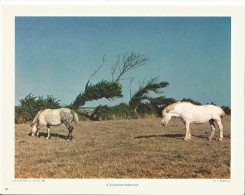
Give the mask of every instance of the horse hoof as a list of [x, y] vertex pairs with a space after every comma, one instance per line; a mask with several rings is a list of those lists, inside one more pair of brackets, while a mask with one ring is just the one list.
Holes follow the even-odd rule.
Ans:
[[210, 137], [207, 139], [210, 141], [213, 139]]
[[223, 139], [219, 139], [220, 142], [223, 142]]

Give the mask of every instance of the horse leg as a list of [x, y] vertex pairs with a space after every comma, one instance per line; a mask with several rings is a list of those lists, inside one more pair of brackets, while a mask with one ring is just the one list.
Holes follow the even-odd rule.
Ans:
[[209, 138], [209, 140], [212, 140], [213, 136], [214, 138], [215, 131], [215, 127], [214, 120], [210, 119], [212, 120], [209, 121], [211, 129], [211, 134]]
[[69, 130], [68, 139], [72, 140], [72, 130], [75, 129], [71, 126], [67, 129]]
[[47, 125], [47, 129], [48, 135], [46, 139], [51, 139], [50, 134], [50, 127], [51, 126]]
[[39, 137], [39, 128], [37, 131], [37, 137]]
[[39, 137], [39, 131], [41, 127], [40, 125], [37, 125], [37, 130], [36, 137]]
[[185, 125], [186, 129], [186, 134], [184, 140], [186, 141], [190, 139], [191, 139], [190, 128], [189, 130], [190, 123], [191, 122], [187, 121], [185, 123], [186, 127]]
[[70, 140], [68, 139], [72, 140], [72, 132], [73, 128], [70, 124], [69, 122], [64, 122], [64, 123], [66, 126], [69, 132], [68, 137], [67, 135], [67, 140]]
[[[184, 120], [182, 119], [181, 119], [184, 125], [186, 126], [186, 124]], [[186, 130], [186, 127], [183, 127], [183, 130]]]
[[191, 135], [190, 130], [189, 128], [189, 139], [191, 139]]
[[223, 141], [223, 126], [221, 122], [221, 120], [216, 120], [217, 123], [220, 131], [220, 136], [219, 141]]

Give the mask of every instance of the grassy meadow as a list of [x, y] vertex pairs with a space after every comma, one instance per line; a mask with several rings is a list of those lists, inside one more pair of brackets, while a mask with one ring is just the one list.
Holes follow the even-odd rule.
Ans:
[[160, 124], [161, 118], [157, 118], [126, 120], [90, 121], [79, 121], [79, 124], [73, 132], [74, 139], [70, 141], [65, 140], [68, 132], [64, 125], [55, 127], [51, 127], [51, 139], [46, 141], [47, 132], [45, 128], [40, 129], [40, 137], [36, 138], [29, 136], [30, 128], [30, 124], [15, 124], [15, 178], [177, 178], [230, 178], [230, 117], [223, 118], [224, 134], [224, 142], [218, 142], [219, 130], [216, 129], [215, 140], [209, 141], [210, 129], [209, 124], [197, 125], [191, 125], [192, 140], [188, 141], [183, 141], [185, 133], [184, 126], [179, 119], [173, 118], [167, 126], [163, 127]]

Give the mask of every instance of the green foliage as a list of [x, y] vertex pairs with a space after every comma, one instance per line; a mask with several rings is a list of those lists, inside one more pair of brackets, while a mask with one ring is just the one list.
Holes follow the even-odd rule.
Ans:
[[114, 98], [115, 97], [122, 97], [122, 87], [119, 83], [115, 82], [108, 81], [102, 80], [102, 81], [94, 85], [90, 84], [85, 90], [86, 97], [87, 101], [96, 100], [103, 98], [110, 99]]
[[111, 108], [106, 105], [101, 105], [97, 107], [96, 108], [94, 112], [91, 117], [92, 120], [101, 120], [99, 119], [105, 120], [112, 119], [112, 117]]
[[137, 108], [137, 113], [141, 114], [142, 115], [147, 114], [151, 115], [153, 114], [157, 114], [157, 110], [155, 108], [151, 103], [147, 102], [145, 103], [139, 103], [138, 107]]
[[57, 99], [53, 97], [48, 95], [47, 98], [43, 98], [42, 96], [38, 97], [39, 98], [33, 96], [32, 94], [28, 94], [24, 99], [18, 100], [20, 101], [21, 107], [15, 109], [15, 119], [16, 123], [22, 123], [33, 120], [33, 119], [39, 110], [48, 108], [52, 109], [61, 107], [59, 101], [61, 100], [57, 100]]
[[156, 113], [160, 116], [162, 115], [162, 110], [167, 106], [176, 102], [177, 101], [173, 98], [166, 98], [163, 96], [159, 96], [161, 97], [154, 98], [150, 98], [148, 99], [153, 107], [154, 107]]
[[83, 106], [87, 101], [91, 101], [96, 100], [103, 98], [110, 99], [117, 97], [122, 97], [122, 85], [117, 82], [112, 81], [108, 81], [102, 80], [102, 81], [95, 84], [94, 85], [90, 84], [87, 85], [84, 92], [79, 94], [76, 98], [74, 102], [69, 106], [74, 109], [78, 109], [79, 106]]
[[201, 103], [197, 101], [195, 101], [189, 98], [184, 98], [180, 101], [183, 102], [189, 102], [196, 105], [201, 105]]
[[206, 104], [216, 105], [215, 106], [217, 105], [213, 102], [209, 103]]
[[[78, 109], [79, 106], [83, 106], [86, 102], [100, 99], [105, 98], [109, 100], [115, 98], [122, 97], [122, 86], [119, 82], [120, 78], [127, 72], [132, 69], [138, 68], [139, 67], [145, 64], [148, 60], [145, 56], [140, 54], [137, 54], [134, 52], [129, 53], [131, 54], [127, 53], [121, 58], [119, 55], [116, 61], [114, 66], [112, 66], [112, 81], [108, 81], [104, 80], [101, 81], [96, 84], [91, 84], [90, 82], [94, 75], [100, 70], [103, 65], [105, 61], [105, 55], [102, 59], [102, 62], [100, 66], [95, 70], [89, 78], [86, 84], [84, 92], [81, 92], [75, 99], [75, 100], [69, 107], [73, 109]], [[115, 74], [119, 74], [115, 80], [114, 77]]]
[[70, 105], [69, 104], [69, 108], [73, 109], [77, 109], [80, 107], [78, 106], [83, 106], [86, 102], [86, 97], [84, 93], [80, 93], [76, 98], [74, 102]]
[[103, 106], [99, 106], [96, 108], [91, 116], [91, 119], [94, 120], [102, 120], [119, 119], [136, 119], [137, 117], [137, 115], [134, 110], [130, 108], [127, 104], [123, 103], [120, 104], [115, 106], [110, 107], [105, 105]]
[[231, 115], [231, 111], [230, 107], [226, 106], [222, 106], [221, 108], [223, 109], [226, 115]]
[[167, 82], [156, 82], [156, 78], [153, 79], [151, 79], [145, 86], [141, 87], [140, 88], [134, 95], [131, 99], [129, 103], [130, 107], [133, 109], [137, 110], [137, 108], [139, 104], [142, 100], [146, 100], [151, 98], [147, 96], [150, 91], [156, 93], [162, 93], [161, 89], [167, 87], [169, 83]]

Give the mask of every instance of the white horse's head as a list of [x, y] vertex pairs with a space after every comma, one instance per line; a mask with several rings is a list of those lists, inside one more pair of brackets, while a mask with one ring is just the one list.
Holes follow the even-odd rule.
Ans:
[[164, 126], [166, 126], [170, 120], [173, 115], [170, 113], [175, 109], [175, 105], [179, 103], [178, 102], [173, 104], [172, 104], [164, 108], [162, 112], [162, 117], [163, 117], [161, 121], [161, 125]]
[[31, 128], [31, 133], [33, 137], [36, 136], [37, 136], [38, 128], [37, 129], [37, 124], [30, 123], [32, 124], [30, 124]]
[[165, 112], [162, 113], [163, 119], [162, 117], [161, 124], [162, 126], [166, 126], [170, 120], [171, 119], [171, 115], [169, 113]]

